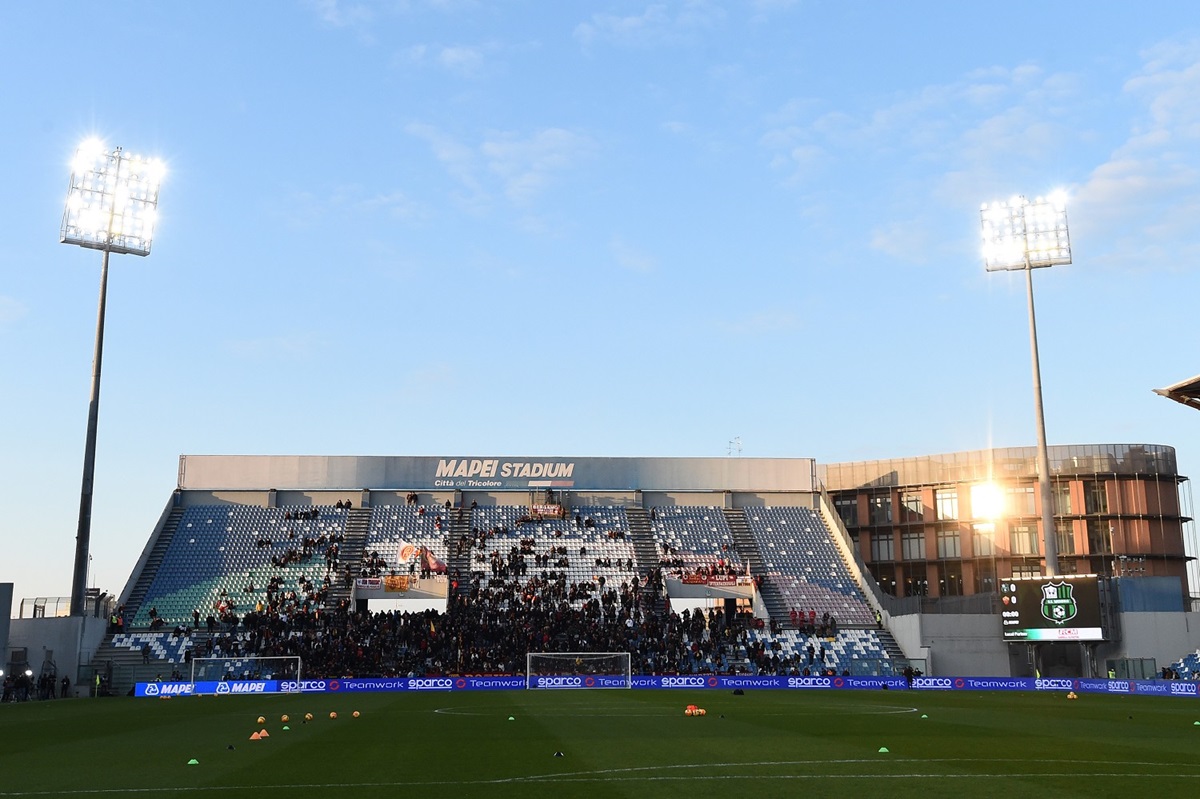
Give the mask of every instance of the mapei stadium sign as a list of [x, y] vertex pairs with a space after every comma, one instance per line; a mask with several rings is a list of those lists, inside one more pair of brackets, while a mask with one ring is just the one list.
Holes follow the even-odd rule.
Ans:
[[447, 488], [498, 488], [516, 485], [522, 487], [556, 487], [568, 488], [574, 486], [575, 461], [537, 461], [503, 460], [497, 458], [481, 459], [462, 458], [458, 459], [440, 459], [437, 464], [434, 482], [434, 487]]
[[527, 456], [207, 456], [181, 455], [178, 487], [183, 490], [232, 490], [255, 489], [298, 490], [356, 488], [370, 490], [527, 490], [531, 488], [561, 488], [576, 491], [814, 491], [816, 484], [815, 461], [805, 458], [666, 458]]

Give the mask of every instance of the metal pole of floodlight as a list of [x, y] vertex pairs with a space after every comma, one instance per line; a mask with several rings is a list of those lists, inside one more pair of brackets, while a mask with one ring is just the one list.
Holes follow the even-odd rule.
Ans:
[[1033, 288], [1032, 269], [1072, 263], [1064, 195], [1057, 194], [1031, 201], [1020, 195], [1008, 201], [984, 204], [981, 209], [984, 260], [987, 271], [1025, 271], [1026, 278], [1037, 435], [1037, 457], [1042, 529], [1047, 575], [1052, 576], [1059, 574], [1057, 536], [1053, 520], [1053, 504], [1045, 427]]
[[89, 558], [91, 518], [108, 272], [110, 253], [149, 255], [156, 221], [159, 186], [165, 171], [161, 161], [128, 154], [119, 147], [110, 150], [103, 142], [93, 139], [83, 143], [76, 152], [60, 234], [60, 242], [103, 251], [96, 332], [70, 609], [71, 616], [84, 616]]

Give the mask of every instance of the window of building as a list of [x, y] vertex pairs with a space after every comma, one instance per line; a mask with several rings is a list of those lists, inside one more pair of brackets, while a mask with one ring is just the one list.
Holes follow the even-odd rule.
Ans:
[[1097, 513], [1102, 514], [1108, 512], [1108, 507], [1106, 489], [1105, 483], [1101, 481], [1085, 481], [1084, 486], [1086, 514], [1093, 514]]
[[902, 522], [919, 522], [924, 520], [924, 510], [923, 503], [920, 492], [908, 491], [901, 494], [900, 500], [901, 504]]
[[905, 596], [926, 596], [928, 593], [928, 583], [926, 567], [924, 563], [905, 564], [904, 571], [905, 575], [904, 582]]
[[881, 590], [895, 597], [897, 588], [895, 566], [890, 563], [871, 563], [868, 568], [875, 579]]
[[959, 518], [958, 513], [958, 498], [956, 489], [943, 489], [941, 490], [935, 490], [935, 500], [938, 520], [956, 520]]
[[924, 533], [920, 531], [908, 531], [902, 533], [902, 555], [904, 560], [909, 561], [921, 561], [926, 560], [924, 544]]
[[941, 596], [959, 596], [963, 595], [962, 570], [961, 561], [952, 560], [944, 562], [939, 565], [939, 591]]
[[1010, 527], [1010, 553], [1015, 556], [1035, 556], [1040, 554], [1038, 543], [1037, 529], [1035, 525], [1021, 524], [1015, 524]]
[[1108, 521], [1104, 520], [1088, 519], [1087, 524], [1088, 548], [1090, 554], [1112, 554], [1112, 529]]
[[1070, 484], [1063, 482], [1052, 483], [1053, 512], [1057, 515], [1070, 515], [1072, 512], [1072, 507], [1070, 489]]
[[1073, 527], [1073, 523], [1069, 520], [1056, 520], [1055, 524], [1057, 543], [1057, 550], [1060, 555], [1071, 555], [1075, 554], [1075, 543]]
[[956, 558], [961, 558], [961, 552], [960, 535], [957, 528], [947, 528], [937, 530], [937, 551], [939, 559]]
[[872, 561], [877, 562], [894, 560], [893, 535], [889, 532], [878, 532], [870, 534], [871, 542], [871, 553]]
[[1036, 514], [1035, 501], [1035, 486], [1011, 486], [1005, 489], [1005, 513], [1010, 517], [1032, 516]]
[[994, 564], [985, 561], [975, 564], [975, 593], [988, 593], [995, 592], [997, 588]]
[[986, 557], [995, 555], [994, 535], [995, 537], [995, 526], [992, 524], [976, 524], [973, 529], [973, 535], [972, 546], [975, 557]]
[[1065, 560], [1060, 560], [1058, 564], [1059, 568], [1059, 574], [1074, 574], [1078, 573], [1078, 562], [1073, 559], [1067, 559]]
[[843, 523], [848, 528], [858, 527], [857, 497], [852, 496], [850, 497], [839, 497], [834, 500], [835, 508]]
[[1041, 572], [1040, 565], [1028, 563], [1013, 564], [1012, 571], [1013, 578], [1035, 578], [1041, 576]]
[[870, 506], [871, 525], [883, 525], [892, 523], [892, 503], [891, 496], [886, 494], [871, 495], [869, 502]]

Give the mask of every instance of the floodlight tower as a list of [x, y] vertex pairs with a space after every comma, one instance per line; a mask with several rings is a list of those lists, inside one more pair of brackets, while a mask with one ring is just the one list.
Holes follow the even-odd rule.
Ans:
[[110, 253], [149, 255], [156, 221], [159, 186], [165, 171], [162, 161], [127, 154], [119, 147], [110, 150], [101, 140], [89, 139], [80, 146], [73, 161], [71, 178], [60, 234], [60, 242], [103, 251], [96, 332], [70, 609], [71, 616], [84, 616], [88, 572], [92, 502], [109, 260]]
[[986, 271], [1025, 271], [1026, 278], [1037, 435], [1037, 456], [1042, 528], [1047, 572], [1051, 577], [1059, 574], [1058, 563], [1057, 533], [1054, 527], [1049, 463], [1045, 428], [1033, 288], [1032, 269], [1072, 263], [1064, 194], [1057, 193], [1048, 197], [1038, 197], [1032, 202], [1020, 195], [1006, 202], [984, 203], [981, 208], [983, 249]]

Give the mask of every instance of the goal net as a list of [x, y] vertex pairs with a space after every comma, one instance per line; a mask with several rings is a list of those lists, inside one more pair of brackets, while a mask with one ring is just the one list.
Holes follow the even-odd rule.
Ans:
[[527, 658], [526, 689], [627, 688], [632, 688], [631, 667], [631, 657], [629, 652], [609, 653], [528, 653]]
[[192, 660], [191, 680], [194, 684], [208, 682], [259, 681], [275, 680], [293, 683], [298, 686], [301, 679], [301, 658], [297, 656], [278, 656], [264, 657], [245, 656], [241, 657], [226, 657], [196, 658]]

